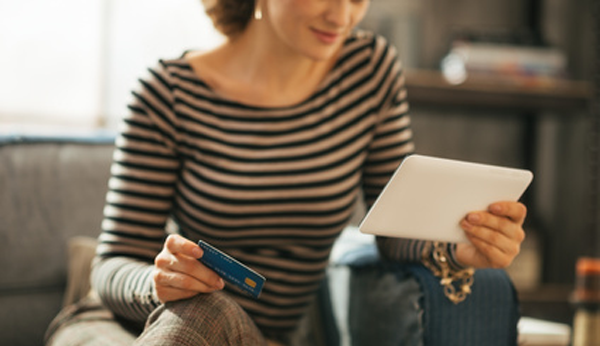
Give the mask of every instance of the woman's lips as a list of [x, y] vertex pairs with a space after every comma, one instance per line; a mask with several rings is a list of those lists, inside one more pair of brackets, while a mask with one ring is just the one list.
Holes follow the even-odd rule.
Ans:
[[340, 36], [340, 34], [336, 33], [329, 32], [323, 31], [316, 29], [313, 28], [312, 31], [319, 40], [324, 43], [328, 44], [332, 44], [336, 42]]

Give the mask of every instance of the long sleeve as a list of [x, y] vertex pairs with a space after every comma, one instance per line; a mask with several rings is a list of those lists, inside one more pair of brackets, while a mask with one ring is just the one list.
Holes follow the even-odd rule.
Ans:
[[[363, 174], [363, 187], [366, 205], [369, 209], [396, 169], [405, 157], [413, 153], [415, 149], [410, 123], [409, 108], [403, 70], [395, 52], [391, 47], [387, 58], [394, 60], [389, 72], [390, 80], [389, 93], [384, 99], [380, 107], [378, 123], [373, 140], [370, 146]], [[377, 243], [379, 250], [383, 257], [391, 261], [410, 262], [420, 262], [426, 241], [407, 239], [383, 237], [377, 236]], [[456, 245], [452, 244], [447, 244], [451, 268], [461, 268], [455, 258]]]
[[104, 218], [92, 274], [92, 286], [107, 307], [121, 316], [134, 321], [144, 321], [150, 312], [159, 305], [152, 283], [153, 258], [160, 252], [166, 235], [165, 226], [171, 212], [174, 190], [179, 170], [179, 160], [177, 154], [177, 123], [172, 107], [172, 92], [165, 69], [150, 70], [150, 77], [141, 82], [141, 90], [133, 93], [134, 98], [116, 143], [104, 213]]

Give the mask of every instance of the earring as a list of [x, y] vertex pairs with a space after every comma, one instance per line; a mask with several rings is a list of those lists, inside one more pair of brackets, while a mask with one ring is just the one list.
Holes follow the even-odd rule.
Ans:
[[256, 6], [254, 13], [254, 19], [257, 20], [261, 20], [262, 18], [262, 12], [260, 4], [261, 3], [257, 1]]

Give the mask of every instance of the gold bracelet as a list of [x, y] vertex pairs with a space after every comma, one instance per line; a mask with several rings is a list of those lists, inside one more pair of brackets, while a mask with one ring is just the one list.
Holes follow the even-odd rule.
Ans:
[[[440, 283], [444, 288], [444, 294], [452, 303], [457, 304], [465, 300], [471, 292], [471, 287], [474, 281], [473, 275], [474, 273], [474, 268], [468, 268], [458, 271], [453, 272], [450, 268], [445, 243], [435, 242], [432, 244], [428, 241], [423, 248], [422, 257], [422, 262], [435, 276], [441, 278]], [[455, 285], [455, 280], [460, 288], [459, 291]]]

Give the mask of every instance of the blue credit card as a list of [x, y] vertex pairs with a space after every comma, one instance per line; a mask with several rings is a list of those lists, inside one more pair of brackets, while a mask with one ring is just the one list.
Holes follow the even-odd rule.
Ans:
[[209, 244], [204, 241], [200, 240], [198, 244], [204, 252], [203, 256], [198, 260], [221, 276], [226, 281], [236, 286], [244, 292], [255, 298], [258, 298], [262, 290], [266, 278], [254, 271], [227, 254]]

